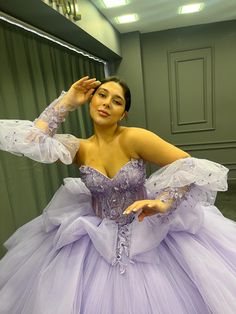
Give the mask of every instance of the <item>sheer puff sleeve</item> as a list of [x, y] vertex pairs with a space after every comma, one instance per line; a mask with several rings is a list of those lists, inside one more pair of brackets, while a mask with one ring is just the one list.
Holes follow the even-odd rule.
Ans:
[[42, 163], [52, 163], [59, 160], [65, 164], [71, 164], [75, 155], [79, 148], [79, 139], [69, 134], [57, 134], [50, 136], [35, 126], [34, 122], [26, 120], [0, 120], [0, 149], [19, 156], [25, 156]]
[[63, 98], [66, 92], [62, 92], [60, 96], [56, 99], [43, 111], [39, 117], [32, 122], [27, 120], [0, 120], [0, 149], [16, 155], [28, 157], [36, 161], [44, 163], [52, 163], [59, 160], [65, 164], [71, 164], [79, 147], [79, 139], [69, 134], [56, 134], [58, 128], [61, 123], [64, 122], [69, 112], [75, 109], [74, 107], [63, 106]]
[[[211, 161], [203, 159], [199, 159], [191, 157], [176, 160], [176, 161], [163, 167], [159, 170], [153, 173], [146, 181], [145, 185], [148, 199], [157, 199], [167, 191], [171, 191], [170, 196], [177, 200], [169, 211], [163, 214], [159, 213], [155, 215], [146, 217], [141, 223], [137, 220], [137, 216], [133, 223], [132, 234], [136, 242], [131, 242], [130, 255], [135, 260], [144, 260], [148, 262], [152, 262], [156, 253], [152, 250], [157, 247], [168, 234], [176, 234], [182, 231], [192, 234], [196, 234], [202, 228], [204, 228], [206, 222], [214, 216], [222, 215], [218, 209], [214, 205], [216, 195], [217, 191], [223, 191], [227, 190], [227, 177], [228, 169], [221, 165]], [[171, 195], [175, 193], [180, 194], [176, 196]], [[187, 191], [182, 193], [183, 189]], [[146, 251], [146, 255], [142, 254]]]
[[168, 165], [165, 166], [151, 175], [145, 184], [150, 198], [162, 199], [169, 198], [175, 200], [170, 210], [164, 214], [158, 214], [157, 216], [161, 217], [165, 220], [175, 210], [184, 206], [189, 207], [191, 196], [193, 203], [205, 203], [213, 205], [216, 197], [217, 191], [226, 191], [228, 186], [227, 183], [227, 177], [228, 169], [222, 165], [205, 159], [199, 159], [192, 157], [180, 159]]
[[222, 165], [205, 159], [200, 159], [192, 157], [187, 158], [179, 159], [169, 165], [163, 167], [148, 178], [146, 185], [147, 189], [156, 199], [160, 193], [166, 189], [180, 189], [184, 187], [188, 187], [188, 190], [193, 188], [197, 188], [201, 191], [204, 196], [202, 200], [207, 198], [210, 203], [214, 203], [215, 197], [217, 191], [226, 191], [228, 186], [227, 183], [227, 179], [228, 169]]

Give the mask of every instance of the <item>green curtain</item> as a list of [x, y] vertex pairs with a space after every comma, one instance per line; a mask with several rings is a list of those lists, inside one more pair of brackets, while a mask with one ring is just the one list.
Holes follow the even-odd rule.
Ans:
[[[104, 64], [75, 53], [71, 51], [31, 33], [2, 21], [0, 21], [0, 54], [1, 58], [0, 79], [0, 119], [11, 119], [34, 120], [52, 100], [59, 96], [62, 90], [67, 90], [72, 83], [85, 75], [100, 79], [104, 77]], [[0, 152], [0, 257], [6, 252], [2, 244], [19, 227], [40, 214], [56, 190], [62, 183], [64, 177], [78, 177], [78, 168], [74, 165], [67, 166], [57, 163], [48, 165], [38, 163], [23, 157], [17, 157], [5, 152]], [[88, 106], [85, 105], [69, 115], [57, 133], [69, 133], [82, 138], [92, 135], [92, 125], [89, 117]]]

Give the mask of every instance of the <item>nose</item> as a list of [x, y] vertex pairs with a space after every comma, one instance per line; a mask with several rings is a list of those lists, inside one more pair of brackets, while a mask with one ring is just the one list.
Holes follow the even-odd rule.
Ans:
[[103, 101], [103, 106], [107, 108], [110, 108], [111, 104], [111, 99], [107, 98]]

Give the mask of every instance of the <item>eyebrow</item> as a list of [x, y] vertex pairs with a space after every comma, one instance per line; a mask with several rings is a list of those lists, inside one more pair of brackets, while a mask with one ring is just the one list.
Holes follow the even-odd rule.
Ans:
[[[109, 93], [109, 90], [106, 89], [102, 87], [99, 87], [98, 90], [99, 92], [99, 90], [103, 90]], [[115, 97], [122, 99], [121, 100], [125, 102], [125, 99], [119, 95], [115, 95]]]

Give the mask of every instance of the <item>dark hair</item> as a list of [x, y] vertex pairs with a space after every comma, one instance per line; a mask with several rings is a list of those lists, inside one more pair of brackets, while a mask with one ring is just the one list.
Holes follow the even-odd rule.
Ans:
[[125, 103], [125, 111], [129, 111], [131, 104], [131, 93], [129, 88], [127, 84], [122, 80], [119, 77], [115, 76], [112, 76], [105, 78], [101, 80], [101, 85], [96, 88], [94, 92], [95, 93], [98, 88], [103, 84], [109, 82], [115, 82], [119, 84], [122, 88], [124, 93]]

